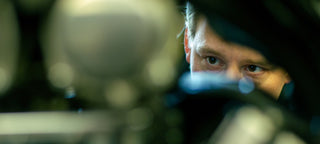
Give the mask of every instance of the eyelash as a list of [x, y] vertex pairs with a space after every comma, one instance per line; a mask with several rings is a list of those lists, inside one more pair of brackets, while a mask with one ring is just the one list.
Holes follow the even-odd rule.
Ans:
[[[258, 69], [259, 71], [259, 72], [265, 69], [261, 67], [256, 65], [247, 65], [246, 68], [248, 71], [252, 72]], [[253, 71], [249, 70], [251, 69], [255, 69]]]
[[215, 56], [206, 56], [204, 57], [207, 68], [207, 70], [214, 71], [216, 72], [223, 71], [224, 67], [224, 61], [219, 58]]
[[[206, 60], [209, 64], [213, 65], [215, 65], [215, 63], [219, 62], [221, 61], [217, 58], [212, 56], [208, 56], [207, 58], [206, 56]], [[214, 61], [214, 64], [212, 64], [212, 62], [210, 62], [211, 60]], [[213, 59], [212, 60], [212, 58], [213, 58]]]
[[[247, 64], [244, 68], [245, 71], [248, 76], [254, 77], [258, 76], [262, 74], [266, 71], [267, 71], [267, 69], [263, 67], [252, 64], [248, 65]], [[249, 70], [250, 66], [254, 66], [253, 67], [255, 70], [253, 71], [251, 71]], [[260, 69], [256, 72], [254, 72], [256, 69], [256, 68]]]

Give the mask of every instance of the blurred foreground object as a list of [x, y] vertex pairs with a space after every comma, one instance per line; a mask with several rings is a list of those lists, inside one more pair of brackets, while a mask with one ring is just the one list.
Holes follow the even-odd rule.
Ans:
[[176, 108], [180, 109], [184, 120], [183, 127], [185, 136], [184, 143], [189, 144], [201, 143], [218, 144], [227, 144], [231, 143], [244, 144], [264, 144], [293, 143], [301, 144], [306, 143], [319, 143], [318, 134], [314, 135], [309, 129], [310, 127], [308, 123], [291, 112], [272, 99], [269, 95], [255, 88], [251, 81], [244, 82], [240, 80], [239, 82], [233, 81], [228, 81], [221, 75], [215, 73], [201, 72], [197, 72], [191, 76], [187, 74], [181, 77], [179, 85], [186, 93], [185, 97], [174, 96], [170, 99], [175, 99], [177, 104]]
[[43, 36], [43, 46], [46, 64], [48, 71], [48, 78], [52, 85], [60, 89], [74, 88], [79, 96], [91, 102], [101, 105], [109, 104], [109, 106], [127, 108], [133, 106], [138, 98], [145, 93], [159, 93], [168, 88], [174, 82], [176, 75], [176, 65], [180, 55], [176, 38], [179, 28], [178, 23], [180, 19], [175, 8], [173, 1], [167, 0], [140, 0], [136, 1], [116, 0], [67, 0], [57, 1]]
[[23, 143], [33, 144], [48, 143], [70, 144], [83, 143], [119, 143], [122, 139], [117, 139], [116, 134], [120, 127], [125, 125], [125, 122], [115, 113], [104, 111], [96, 111], [94, 112], [87, 112], [80, 115], [78, 113], [70, 112], [44, 112], [22, 113], [14, 113], [0, 114], [0, 143], [12, 144]]
[[[298, 136], [298, 135], [291, 131], [290, 126], [283, 123], [288, 120], [282, 112], [278, 109], [270, 107], [261, 112], [257, 107], [249, 106], [245, 106], [235, 110], [228, 113], [211, 138], [208, 144], [227, 144], [231, 143], [244, 144], [283, 144], [287, 143], [294, 144], [306, 144], [306, 142]], [[300, 126], [305, 126], [300, 123], [299, 127]]]
[[[51, 110], [71, 110], [72, 100], [77, 99], [81, 106], [71, 111], [32, 113], [34, 112], [0, 114], [0, 143], [112, 143], [133, 144], [164, 143], [164, 130], [166, 126], [163, 122], [162, 116], [164, 110], [162, 94], [173, 85], [177, 76], [176, 67], [181, 54], [178, 48], [179, 44], [176, 36], [179, 32], [179, 23], [183, 20], [177, 13], [174, 1], [168, 0], [139, 0], [135, 1], [121, 0], [56, 0], [48, 19], [41, 17], [43, 21], [35, 29], [40, 31], [41, 46], [48, 79], [44, 82], [40, 76], [42, 71], [34, 74], [39, 81], [26, 80], [32, 84], [27, 83], [31, 89], [27, 96], [35, 97], [31, 104], [40, 105], [45, 105], [49, 103], [48, 95], [58, 95], [58, 101], [51, 101], [56, 104]], [[36, 15], [42, 3], [36, 0], [29, 3], [25, 1], [18, 2], [29, 15], [21, 15], [22, 19], [28, 19], [30, 15]], [[38, 90], [35, 84], [42, 85], [48, 81], [51, 85], [52, 91]], [[42, 59], [40, 59], [35, 67], [30, 67], [37, 69], [42, 66]], [[59, 95], [61, 90], [65, 92], [65, 97]], [[0, 92], [2, 74], [0, 68]], [[31, 33], [24, 34], [28, 37], [30, 35], [35, 36]], [[37, 39], [32, 39], [34, 43], [38, 43]], [[36, 101], [43, 98], [45, 101]], [[30, 74], [22, 74], [26, 77]], [[26, 98], [23, 94], [20, 98]], [[27, 37], [25, 43], [29, 42]], [[33, 93], [40, 93], [38, 96]]]
[[0, 33], [0, 94], [2, 94], [8, 90], [12, 84], [15, 78], [17, 66], [18, 52], [19, 41], [18, 34], [18, 28], [15, 11], [11, 1], [3, 0], [1, 1], [0, 2], [0, 28], [1, 26]]

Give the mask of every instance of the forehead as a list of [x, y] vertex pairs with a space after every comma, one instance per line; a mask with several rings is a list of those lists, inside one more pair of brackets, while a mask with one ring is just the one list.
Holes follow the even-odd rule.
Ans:
[[195, 34], [194, 38], [191, 43], [192, 45], [191, 47], [195, 48], [197, 52], [207, 53], [214, 52], [224, 56], [225, 57], [234, 57], [250, 59], [252, 60], [267, 61], [263, 55], [259, 52], [252, 48], [242, 45], [226, 41], [217, 34], [209, 25], [204, 17], [200, 17], [197, 23], [196, 33]]

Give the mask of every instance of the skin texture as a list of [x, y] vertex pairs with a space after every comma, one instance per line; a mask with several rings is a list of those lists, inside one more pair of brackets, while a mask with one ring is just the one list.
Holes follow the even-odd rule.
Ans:
[[273, 97], [277, 99], [280, 94], [284, 84], [289, 83], [290, 79], [288, 75], [284, 70], [269, 63], [264, 56], [257, 51], [248, 47], [225, 41], [215, 33], [213, 29], [210, 28], [205, 18], [201, 17], [198, 21], [195, 36], [192, 38], [187, 36], [187, 28], [185, 35], [185, 45], [186, 61], [190, 64], [191, 74], [198, 71], [205, 71], [216, 72], [224, 75], [229, 79], [237, 81], [244, 78], [252, 80], [258, 88], [268, 93]]

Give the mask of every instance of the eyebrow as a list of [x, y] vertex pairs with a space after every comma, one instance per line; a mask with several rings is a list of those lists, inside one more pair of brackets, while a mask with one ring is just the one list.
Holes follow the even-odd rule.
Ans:
[[222, 53], [210, 48], [206, 45], [202, 46], [199, 46], [198, 48], [198, 52], [202, 54], [203, 53], [212, 54], [219, 57], [224, 57], [224, 53], [223, 55]]
[[248, 59], [244, 59], [246, 60], [242, 60], [246, 63], [252, 63], [260, 65], [272, 65], [272, 64], [265, 60], [260, 60], [256, 61]]

